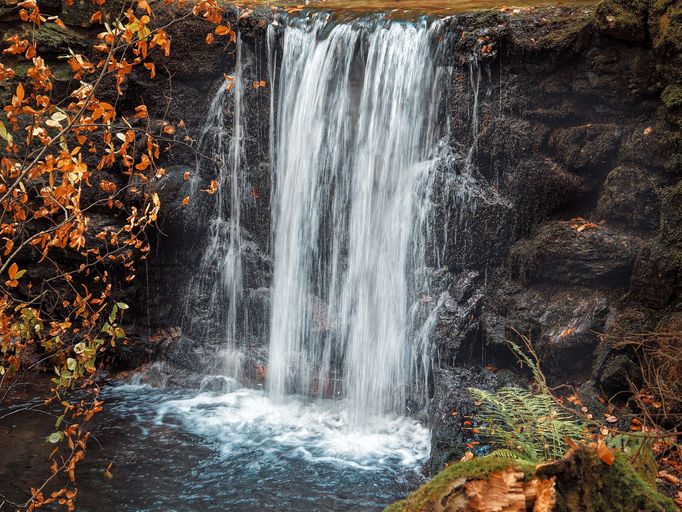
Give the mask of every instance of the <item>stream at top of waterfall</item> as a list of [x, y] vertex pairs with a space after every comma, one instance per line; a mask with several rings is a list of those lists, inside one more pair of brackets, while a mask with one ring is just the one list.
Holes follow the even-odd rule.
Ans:
[[[420, 470], [429, 453], [429, 431], [413, 419], [395, 416], [382, 416], [369, 421], [361, 430], [349, 427], [343, 402], [327, 400], [310, 401], [301, 397], [288, 397], [281, 403], [272, 402], [262, 390], [241, 388], [227, 378], [228, 390], [219, 392], [125, 384], [103, 387], [104, 412], [96, 416], [90, 427], [92, 434], [87, 457], [77, 468], [78, 511], [182, 511], [205, 510], [238, 511], [272, 510], [303, 511], [376, 511], [404, 496], [422, 480]], [[52, 421], [44, 415], [26, 410], [0, 420], [1, 457], [0, 479], [11, 484], [3, 489], [8, 499], [20, 501], [28, 488], [47, 470], [46, 457], [53, 445], [30, 442], [38, 437], [46, 438], [52, 431]], [[22, 409], [32, 406], [30, 399], [13, 406]], [[111, 479], [103, 474], [111, 462]]]

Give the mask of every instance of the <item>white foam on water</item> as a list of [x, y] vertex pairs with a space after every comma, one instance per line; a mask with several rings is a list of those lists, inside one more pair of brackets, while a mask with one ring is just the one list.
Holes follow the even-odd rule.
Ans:
[[156, 423], [163, 424], [176, 420], [190, 432], [201, 436], [214, 444], [222, 457], [228, 459], [236, 452], [247, 448], [260, 450], [264, 456], [280, 454], [296, 455], [312, 463], [345, 465], [358, 470], [372, 471], [398, 465], [410, 467], [418, 471], [429, 455], [430, 443], [429, 431], [414, 419], [398, 416], [384, 416], [371, 418], [360, 428], [352, 428], [344, 402], [329, 400], [308, 401], [298, 397], [289, 397], [284, 402], [271, 400], [263, 391], [243, 388], [233, 392], [222, 394], [201, 392], [192, 397], [165, 401], [158, 405]]

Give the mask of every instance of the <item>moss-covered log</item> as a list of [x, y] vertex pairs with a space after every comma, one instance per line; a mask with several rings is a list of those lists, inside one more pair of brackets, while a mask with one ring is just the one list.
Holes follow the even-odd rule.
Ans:
[[672, 501], [662, 495], [633, 468], [620, 453], [616, 454], [614, 462], [609, 465], [602, 462], [595, 448], [581, 448], [574, 451], [558, 462], [536, 466], [527, 462], [490, 456], [457, 463], [446, 468], [407, 498], [388, 507], [385, 512], [488, 512], [499, 511], [514, 512], [533, 511], [578, 512], [674, 512], [676, 508]]

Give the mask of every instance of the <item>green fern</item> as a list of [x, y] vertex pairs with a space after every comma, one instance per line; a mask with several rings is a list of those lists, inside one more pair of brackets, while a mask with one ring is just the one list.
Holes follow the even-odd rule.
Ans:
[[488, 454], [488, 455], [492, 457], [507, 458], [517, 460], [523, 460], [519, 453], [515, 451], [507, 449], [497, 449]]
[[478, 389], [468, 390], [480, 406], [477, 415], [478, 429], [490, 442], [493, 447], [509, 456], [534, 462], [542, 462], [560, 459], [568, 448], [566, 439], [581, 441], [584, 437], [584, 427], [574, 418], [568, 414], [559, 411], [552, 396], [541, 392], [534, 392], [514, 387], [505, 387], [494, 393]]
[[504, 456], [538, 463], [561, 459], [568, 449], [567, 438], [578, 443], [586, 438], [586, 430], [576, 417], [560, 409], [546, 382], [530, 343], [526, 341], [527, 347], [533, 358], [529, 356], [517, 345], [510, 342], [509, 346], [521, 363], [529, 367], [534, 377], [535, 385], [533, 391], [517, 387], [503, 387], [494, 393], [474, 388], [468, 389], [479, 407], [477, 415], [478, 430], [487, 438], [498, 456]]

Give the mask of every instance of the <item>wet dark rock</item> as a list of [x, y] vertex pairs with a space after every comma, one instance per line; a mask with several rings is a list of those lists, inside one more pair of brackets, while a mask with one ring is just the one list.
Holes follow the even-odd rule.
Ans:
[[619, 393], [632, 391], [631, 385], [638, 385], [638, 365], [629, 355], [621, 351], [613, 350], [606, 346], [600, 346], [595, 358], [593, 368], [593, 377], [598, 386], [610, 397]]
[[644, 247], [638, 255], [634, 265], [630, 286], [630, 293], [633, 300], [648, 307], [662, 308], [681, 299], [682, 295], [682, 250], [657, 241], [653, 241]]
[[682, 132], [659, 118], [655, 117], [649, 121], [636, 125], [629, 134], [624, 137], [620, 153], [622, 159], [637, 163], [648, 168], [656, 168], [674, 175], [682, 173]]
[[652, 230], [659, 226], [659, 221], [661, 204], [659, 196], [660, 182], [657, 176], [635, 166], [620, 166], [610, 172], [603, 186], [598, 204], [597, 212], [600, 217], [609, 221], [636, 229]]
[[437, 224], [446, 229], [448, 233], [446, 255], [446, 264], [451, 270], [472, 269], [482, 271], [495, 266], [503, 261], [509, 245], [512, 241], [514, 225], [513, 204], [507, 199], [502, 197], [494, 190], [475, 187], [473, 191], [474, 197], [467, 199], [467, 204], [460, 206], [456, 203], [451, 204], [448, 209], [451, 216], [446, 226], [445, 216], [437, 220]]
[[598, 333], [603, 330], [609, 310], [609, 298], [604, 292], [584, 287], [549, 286], [525, 288], [514, 285], [498, 285], [486, 300], [487, 306], [482, 321], [485, 340], [488, 346], [488, 353], [498, 350], [499, 356], [493, 360], [496, 365], [513, 363], [516, 357], [502, 353], [509, 339], [522, 346], [519, 334], [528, 337], [540, 358], [542, 368], [552, 381], [577, 381], [590, 375], [592, 355], [599, 342]]
[[571, 80], [572, 89], [576, 93], [595, 103], [595, 110], [614, 115], [625, 107], [641, 112], [649, 112], [657, 100], [660, 84], [657, 80], [654, 54], [648, 49], [617, 44], [591, 47], [582, 55], [577, 72]]
[[483, 300], [482, 279], [478, 272], [470, 271], [457, 276], [449, 288], [444, 302], [438, 313], [438, 317], [434, 340], [437, 352], [437, 358], [441, 365], [452, 365], [474, 359], [473, 352], [478, 351], [480, 361], [481, 338], [479, 318], [483, 307]]
[[[187, 222], [191, 220], [193, 215], [199, 215], [206, 212], [210, 207], [207, 201], [201, 201], [205, 196], [190, 197], [197, 203], [201, 202], [200, 206], [193, 203], [191, 207], [181, 204], [184, 197], [193, 196], [192, 192], [199, 187], [198, 178], [192, 167], [180, 165], [175, 165], [167, 168], [164, 176], [150, 180], [149, 182], [138, 186], [138, 192], [129, 192], [128, 200], [133, 202], [134, 198], [130, 195], [141, 194], [157, 194], [162, 206], [159, 217], [159, 224], [162, 231], [168, 235], [177, 234], [187, 227]], [[193, 229], [197, 230], [206, 229], [205, 224], [197, 222]], [[189, 173], [189, 179], [185, 179], [186, 173]]]
[[520, 242], [513, 247], [510, 252], [511, 265], [515, 274], [525, 282], [551, 282], [558, 283], [592, 285], [601, 283], [611, 286], [627, 283], [630, 277], [633, 265], [640, 243], [638, 238], [615, 232], [605, 226], [586, 227], [581, 231], [584, 221], [546, 223], [538, 229], [532, 239]]
[[679, 181], [676, 185], [666, 190], [663, 194], [663, 203], [661, 221], [661, 235], [663, 240], [668, 243], [677, 247], [682, 247], [682, 181]]
[[541, 152], [548, 139], [551, 130], [541, 123], [505, 116], [495, 116], [482, 127], [479, 139], [477, 158], [478, 169], [485, 177], [493, 182], [505, 177], [509, 172], [509, 166], [519, 163]]
[[467, 389], [471, 387], [492, 391], [499, 386], [496, 376], [492, 371], [484, 368], [467, 366], [449, 369], [443, 368], [435, 370], [433, 378], [434, 394], [430, 408], [430, 427], [432, 432], [431, 443], [431, 455], [430, 468], [433, 474], [440, 471], [446, 463], [452, 460], [458, 460], [468, 451], [476, 451], [473, 445], [466, 446], [469, 442], [480, 442], [477, 435], [464, 423], [470, 420], [475, 413], [476, 407]]
[[581, 196], [589, 191], [588, 185], [582, 177], [568, 171], [560, 165], [548, 158], [533, 157], [521, 163], [514, 171], [504, 178], [503, 183], [506, 193], [514, 200], [514, 211], [516, 222], [515, 229], [517, 236], [527, 235], [540, 223], [550, 215], [559, 211], [568, 205], [571, 200], [575, 201], [579, 200]]
[[586, 125], [557, 130], [551, 136], [550, 145], [561, 162], [571, 169], [588, 172], [605, 165], [610, 161], [619, 145], [621, 134], [621, 128], [617, 125], [608, 124], [604, 125], [589, 124]]

